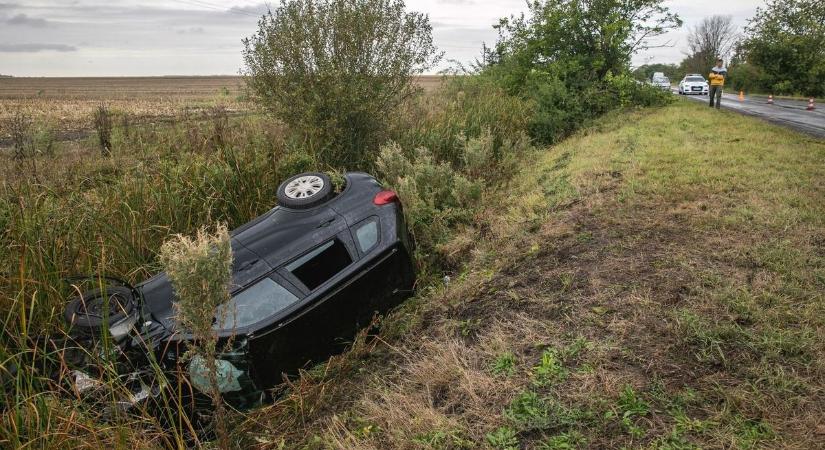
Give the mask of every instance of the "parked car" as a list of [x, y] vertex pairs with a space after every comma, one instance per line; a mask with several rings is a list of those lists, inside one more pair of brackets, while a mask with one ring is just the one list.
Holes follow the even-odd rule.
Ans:
[[670, 91], [671, 89], [671, 85], [670, 81], [667, 77], [663, 75], [658, 76], [654, 75], [651, 79], [651, 84], [654, 86], [663, 90]]
[[[230, 347], [218, 356], [218, 378], [224, 400], [240, 409], [260, 403], [264, 391], [283, 382], [284, 377], [341, 351], [359, 330], [371, 324], [375, 315], [384, 313], [412, 294], [415, 281], [412, 246], [398, 197], [368, 174], [353, 172], [345, 174], [345, 187], [336, 195], [329, 176], [322, 173], [304, 173], [285, 180], [277, 191], [278, 206], [231, 232], [231, 245], [234, 258], [230, 300], [216, 311], [213, 327], [220, 339], [218, 348], [231, 341]], [[101, 336], [106, 335], [114, 345], [119, 374], [134, 387], [121, 404], [126, 409], [148, 398], [156, 397], [165, 386], [159, 386], [153, 371], [159, 367], [168, 374], [183, 373], [193, 402], [202, 401], [209, 387], [204, 362], [196, 358], [182, 359], [193, 339], [175, 318], [176, 295], [166, 273], [161, 273], [136, 286], [112, 280], [105, 288], [92, 290], [71, 300], [64, 311], [71, 335], [87, 354], [100, 354]], [[75, 359], [74, 390], [85, 395], [93, 395], [97, 384], [94, 363], [82, 357]]]
[[678, 91], [679, 95], [691, 95], [695, 94], [702, 95], [708, 95], [709, 90], [709, 86], [704, 77], [698, 74], [688, 74], [683, 78], [679, 84]]

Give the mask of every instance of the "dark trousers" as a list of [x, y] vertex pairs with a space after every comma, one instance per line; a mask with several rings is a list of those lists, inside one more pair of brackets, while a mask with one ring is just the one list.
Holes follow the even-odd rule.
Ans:
[[[709, 95], [710, 101], [709, 106], [712, 107], [720, 108], [721, 104], [722, 90], [723, 86], [713, 86], [713, 85], [709, 87]], [[714, 98], [716, 102], [714, 106]]]

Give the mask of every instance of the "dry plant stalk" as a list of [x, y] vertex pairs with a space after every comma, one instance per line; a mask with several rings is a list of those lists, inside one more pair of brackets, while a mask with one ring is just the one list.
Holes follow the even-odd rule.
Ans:
[[189, 351], [189, 357], [201, 357], [207, 370], [211, 396], [215, 409], [214, 420], [220, 447], [225, 449], [229, 447], [228, 435], [225, 422], [225, 411], [220, 392], [216, 354], [218, 339], [217, 333], [212, 324], [218, 306], [229, 301], [229, 284], [231, 280], [232, 256], [229, 233], [225, 224], [218, 224], [212, 234], [205, 228], [199, 229], [195, 238], [179, 235], [175, 236], [164, 244], [161, 249], [160, 258], [177, 295], [176, 310], [178, 322], [188, 331], [192, 333], [195, 344]]
[[14, 150], [13, 158], [17, 161], [24, 159], [27, 155], [31, 146], [31, 132], [32, 120], [30, 116], [22, 112], [18, 111], [9, 119], [9, 128]]
[[94, 123], [103, 156], [110, 156], [112, 149], [111, 139], [112, 123], [111, 113], [105, 105], [100, 105], [97, 109], [94, 115]]

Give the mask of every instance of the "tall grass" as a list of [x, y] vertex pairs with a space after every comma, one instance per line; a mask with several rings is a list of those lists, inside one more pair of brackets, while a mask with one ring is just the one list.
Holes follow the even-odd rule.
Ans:
[[[6, 172], [0, 187], [0, 262], [0, 365], [2, 419], [0, 423], [0, 446], [31, 446], [47, 448], [126, 446], [132, 441], [151, 443], [168, 439], [151, 415], [108, 426], [100, 426], [93, 414], [57, 392], [47, 367], [61, 366], [61, 352], [43, 345], [49, 337], [62, 338], [62, 312], [66, 299], [75, 289], [62, 280], [73, 274], [95, 274], [115, 276], [137, 283], [160, 270], [157, 255], [160, 245], [174, 233], [191, 234], [200, 226], [220, 219], [234, 228], [274, 206], [278, 183], [292, 173], [310, 169], [313, 163], [298, 152], [285, 148], [277, 123], [256, 116], [234, 120], [229, 127], [195, 119], [154, 127], [132, 127], [128, 140], [117, 127], [112, 131], [112, 157], [102, 158], [94, 141], [83, 142], [79, 151], [68, 145], [57, 156], [36, 156], [41, 171], [38, 181], [24, 173]], [[130, 431], [134, 425], [157, 432], [140, 435]], [[179, 431], [171, 442], [183, 442]], [[219, 132], [226, 145], [213, 137]], [[93, 432], [94, 438], [82, 437]]]

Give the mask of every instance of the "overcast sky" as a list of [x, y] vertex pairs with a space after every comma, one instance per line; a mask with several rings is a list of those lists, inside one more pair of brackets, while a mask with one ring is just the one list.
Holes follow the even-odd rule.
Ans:
[[[18, 76], [104, 76], [237, 74], [241, 66], [241, 39], [255, 32], [258, 17], [266, 10], [266, 3], [254, 0], [0, 0], [0, 73]], [[408, 9], [427, 13], [433, 25], [435, 42], [446, 54], [442, 69], [450, 58], [467, 63], [478, 56], [482, 42], [494, 43], [497, 34], [491, 27], [501, 17], [520, 13], [526, 9], [524, 0], [406, 0]], [[706, 16], [717, 14], [731, 15], [739, 27], [765, 2], [761, 0], [670, 0], [665, 3], [684, 19], [683, 28], [660, 38], [661, 43], [670, 42], [674, 47], [652, 49], [634, 58], [634, 65], [650, 62], [679, 62], [684, 55], [687, 29]]]

